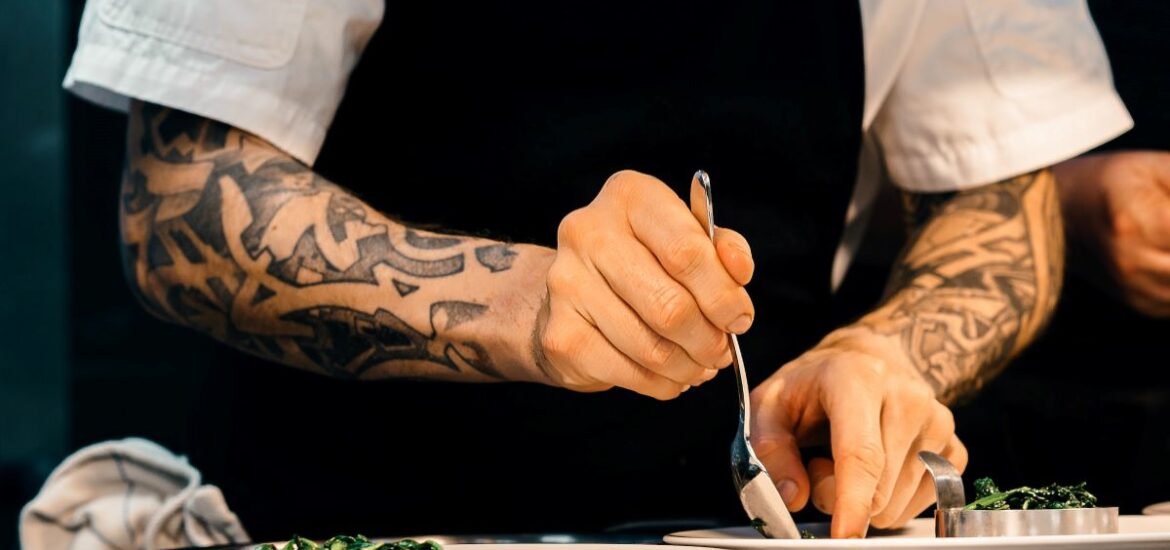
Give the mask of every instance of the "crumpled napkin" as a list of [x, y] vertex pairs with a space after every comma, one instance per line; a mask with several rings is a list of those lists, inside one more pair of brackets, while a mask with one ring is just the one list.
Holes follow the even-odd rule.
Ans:
[[201, 475], [187, 460], [150, 441], [138, 437], [93, 444], [74, 453], [53, 471], [36, 497], [23, 508], [20, 518], [20, 542], [25, 550], [146, 550], [248, 542], [249, 538], [235, 514], [229, 510], [220, 490], [214, 486], [201, 484]]

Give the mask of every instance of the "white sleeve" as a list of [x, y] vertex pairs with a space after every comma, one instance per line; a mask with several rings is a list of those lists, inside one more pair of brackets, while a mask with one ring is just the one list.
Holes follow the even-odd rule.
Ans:
[[893, 83], [872, 124], [891, 180], [904, 189], [923, 192], [951, 191], [989, 183], [1054, 164], [1093, 148], [1133, 127], [1132, 120], [1114, 89], [1108, 59], [1084, 1], [1006, 0], [926, 1], [908, 50]]
[[179, 109], [224, 122], [258, 135], [310, 165], [316, 158], [343, 95], [350, 72], [382, 19], [383, 0], [88, 0], [84, 10], [77, 46], [63, 86], [81, 97], [107, 107], [125, 111], [131, 98]]

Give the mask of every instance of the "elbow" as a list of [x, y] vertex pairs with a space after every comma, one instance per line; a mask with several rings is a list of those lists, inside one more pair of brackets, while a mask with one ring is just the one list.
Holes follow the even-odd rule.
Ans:
[[165, 253], [154, 234], [150, 216], [145, 214], [148, 209], [139, 198], [144, 189], [138, 188], [134, 185], [134, 176], [127, 174], [124, 178], [120, 200], [119, 219], [119, 244], [122, 272], [129, 289], [141, 307], [154, 316], [162, 320], [173, 321], [164, 302], [165, 292], [159, 291], [161, 282], [156, 276], [151, 275], [151, 248], [153, 243], [155, 249], [154, 254]]

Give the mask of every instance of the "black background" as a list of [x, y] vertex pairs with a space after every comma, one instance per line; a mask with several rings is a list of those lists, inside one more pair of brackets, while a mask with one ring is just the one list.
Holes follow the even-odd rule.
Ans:
[[[1051, 327], [1043, 337], [974, 401], [957, 409], [958, 431], [971, 450], [970, 476], [993, 475], [1003, 485], [1086, 480], [1104, 503], [1119, 504], [1125, 513], [1135, 513], [1145, 504], [1170, 499], [1170, 366], [1166, 351], [1170, 322], [1142, 318], [1074, 275]], [[68, 195], [70, 306], [70, 449], [111, 437], [134, 435], [150, 438], [181, 454], [199, 454], [191, 445], [191, 434], [207, 428], [202, 412], [214, 407], [225, 388], [208, 386], [207, 365], [229, 361], [236, 353], [191, 332], [152, 319], [137, 307], [122, 278], [117, 241], [116, 196], [123, 151], [124, 116], [67, 98], [69, 173]], [[1111, 56], [1117, 86], [1137, 124], [1134, 130], [1101, 148], [1170, 148], [1170, 73], [1165, 64], [1170, 48], [1163, 29], [1170, 16], [1170, 5], [1160, 2], [1104, 0], [1089, 3]], [[872, 233], [861, 263], [852, 271], [836, 305], [836, 316], [846, 321], [877, 300], [896, 233]], [[30, 498], [38, 483], [33, 470], [18, 465], [0, 470], [0, 490], [5, 518]], [[74, 0], [68, 28], [77, 29], [82, 2]], [[245, 456], [222, 460], [264, 460]]]

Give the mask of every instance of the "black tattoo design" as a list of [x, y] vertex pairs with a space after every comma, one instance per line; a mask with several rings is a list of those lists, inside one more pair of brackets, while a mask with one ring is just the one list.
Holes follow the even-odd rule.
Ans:
[[481, 247], [475, 249], [475, 254], [477, 259], [480, 264], [489, 269], [494, 273], [498, 272], [505, 271], [511, 268], [517, 254], [506, 244], [495, 244]]
[[886, 303], [879, 309], [885, 316], [869, 316], [866, 324], [879, 333], [899, 335], [908, 356], [944, 401], [953, 401], [974, 392], [1001, 370], [1005, 363], [1037, 335], [1055, 307], [1063, 273], [1063, 234], [1053, 181], [1049, 171], [1041, 171], [969, 191], [957, 193], [904, 195], [908, 219], [917, 230], [895, 266], [888, 285]]
[[414, 329], [390, 312], [380, 308], [371, 315], [345, 307], [325, 306], [293, 312], [283, 317], [312, 327], [312, 337], [296, 338], [296, 344], [305, 355], [334, 375], [349, 378], [357, 378], [371, 368], [384, 363], [413, 359], [437, 364], [456, 372], [469, 368], [486, 373], [495, 373], [483, 348], [475, 345], [464, 345], [464, 349], [436, 338], [435, 323], [439, 316], [445, 313], [447, 329], [458, 323], [470, 320], [486, 311], [486, 306], [463, 302], [440, 302], [431, 306], [432, 334], [428, 335]]
[[462, 243], [462, 239], [448, 236], [426, 236], [418, 234], [412, 229], [407, 229], [405, 235], [405, 239], [408, 244], [419, 249], [441, 249], [456, 246]]
[[404, 297], [418, 290], [420, 286], [407, 283], [394, 279], [392, 282], [400, 296]]
[[428, 365], [444, 372], [500, 376], [483, 345], [465, 338], [452, 339], [451, 332], [488, 314], [489, 306], [442, 295], [440, 286], [428, 287], [429, 281], [463, 274], [470, 253], [492, 273], [509, 270], [517, 254], [506, 245], [422, 232], [393, 224], [348, 193], [259, 140], [233, 128], [189, 114], [147, 105], [136, 106], [131, 118], [128, 160], [121, 201], [127, 268], [136, 284], [134, 289], [148, 309], [162, 318], [188, 325], [251, 353], [345, 377], [358, 378], [377, 368], [403, 366], [414, 377]]

